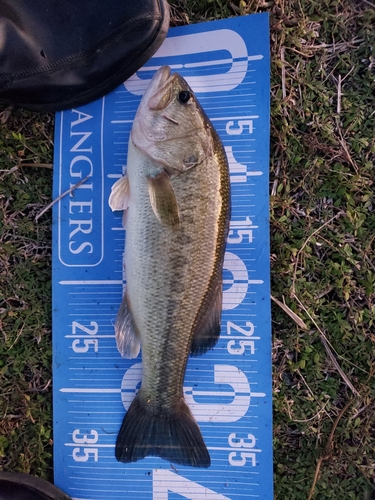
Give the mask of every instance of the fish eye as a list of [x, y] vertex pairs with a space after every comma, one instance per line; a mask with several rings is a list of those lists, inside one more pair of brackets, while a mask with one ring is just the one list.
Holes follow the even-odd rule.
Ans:
[[186, 90], [182, 91], [178, 94], [178, 99], [180, 103], [185, 104], [189, 101], [191, 97], [191, 93], [188, 91], [184, 91]]

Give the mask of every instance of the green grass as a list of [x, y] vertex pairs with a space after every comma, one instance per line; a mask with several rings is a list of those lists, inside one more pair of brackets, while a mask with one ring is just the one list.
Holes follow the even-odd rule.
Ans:
[[51, 369], [51, 223], [50, 214], [35, 222], [35, 217], [51, 199], [52, 170], [36, 166], [29, 167], [20, 164], [52, 163], [52, 151], [53, 117], [17, 110], [4, 109], [0, 115], [0, 337], [0, 467], [6, 470], [18, 470], [46, 477], [51, 475]]
[[[374, 491], [374, 405], [375, 233], [374, 189], [375, 147], [374, 131], [375, 75], [373, 64], [375, 11], [365, 2], [292, 2], [284, 3], [284, 12], [276, 12], [273, 18], [272, 135], [271, 167], [274, 193], [271, 200], [272, 291], [306, 322], [307, 330], [301, 329], [277, 307], [273, 308], [274, 376], [275, 498], [303, 499], [314, 493], [313, 498], [346, 498], [361, 499], [370, 498]], [[355, 396], [335, 367], [321, 340], [322, 334], [328, 339], [335, 359], [359, 395]], [[294, 26], [283, 26], [283, 16], [299, 22]]]
[[[277, 0], [273, 2], [208, 0], [172, 0], [172, 24], [178, 25], [268, 10], [271, 16], [272, 75], [271, 158], [271, 249], [272, 293], [305, 323], [306, 328], [273, 303], [274, 428], [275, 498], [282, 500], [329, 499], [349, 499], [362, 500], [374, 498], [375, 414], [375, 185], [375, 9], [369, 0]], [[52, 116], [2, 107], [0, 116], [0, 332], [2, 340], [0, 347], [0, 469], [25, 471], [51, 479], [51, 260], [51, 214], [47, 213], [35, 223], [35, 217], [51, 199], [51, 169], [18, 165], [23, 164], [52, 164]]]

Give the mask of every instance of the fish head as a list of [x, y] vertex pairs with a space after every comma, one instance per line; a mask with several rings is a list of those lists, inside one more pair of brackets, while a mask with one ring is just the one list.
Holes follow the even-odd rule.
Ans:
[[142, 99], [136, 114], [131, 134], [131, 140], [142, 152], [167, 171], [171, 175], [184, 172], [197, 165], [213, 154], [214, 149], [213, 140], [214, 131], [210, 122], [189, 85], [178, 73], [171, 74], [169, 66], [163, 66], [154, 75]]

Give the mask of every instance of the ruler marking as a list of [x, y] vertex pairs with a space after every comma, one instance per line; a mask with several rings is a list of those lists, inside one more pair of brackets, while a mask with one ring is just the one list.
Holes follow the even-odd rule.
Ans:
[[58, 284], [65, 285], [119, 285], [123, 284], [123, 280], [61, 280]]

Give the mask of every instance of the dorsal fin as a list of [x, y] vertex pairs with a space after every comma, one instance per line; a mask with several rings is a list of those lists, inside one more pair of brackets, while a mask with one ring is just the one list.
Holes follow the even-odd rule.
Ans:
[[222, 300], [222, 282], [220, 278], [216, 284], [209, 303], [199, 314], [196, 327], [195, 327], [190, 350], [193, 356], [201, 355], [213, 348], [216, 344], [220, 336], [221, 324]]

